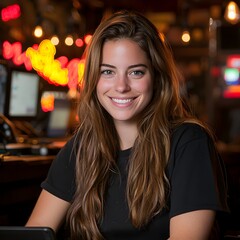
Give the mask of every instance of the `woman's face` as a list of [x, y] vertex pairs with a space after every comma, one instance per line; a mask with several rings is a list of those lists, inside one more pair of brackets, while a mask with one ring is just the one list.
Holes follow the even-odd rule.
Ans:
[[153, 83], [150, 71], [150, 64], [144, 51], [134, 42], [128, 39], [120, 39], [108, 41], [103, 45], [102, 60], [100, 68], [100, 77], [97, 86], [97, 96], [101, 104], [114, 120], [115, 124], [120, 121], [130, 121], [128, 122], [136, 121], [136, 119], [151, 100], [153, 92]]

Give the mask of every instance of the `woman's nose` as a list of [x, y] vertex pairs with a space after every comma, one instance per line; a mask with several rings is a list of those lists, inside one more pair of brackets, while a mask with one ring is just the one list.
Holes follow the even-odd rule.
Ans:
[[117, 76], [117, 77], [115, 85], [115, 90], [122, 93], [123, 92], [129, 91], [130, 89], [129, 81], [128, 77], [124, 74], [125, 75], [121, 75]]

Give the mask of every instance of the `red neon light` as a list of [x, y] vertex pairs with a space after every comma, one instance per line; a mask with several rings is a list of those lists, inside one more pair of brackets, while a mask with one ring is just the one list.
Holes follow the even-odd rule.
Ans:
[[[69, 79], [68, 83], [68, 87], [71, 89], [76, 89], [79, 82], [78, 79], [79, 81], [78, 76], [79, 78], [78, 71], [78, 64], [79, 64], [81, 60], [76, 58], [74, 59], [73, 59], [69, 62], [68, 67], [69, 71], [68, 72]], [[76, 80], [77, 78], [77, 82]]]
[[21, 15], [21, 10], [19, 5], [18, 4], [15, 4], [11, 5], [7, 7], [2, 9], [1, 11], [1, 15], [2, 21], [6, 22], [10, 20], [19, 18]]
[[8, 60], [11, 59], [15, 65], [19, 66], [22, 64], [24, 64], [26, 69], [29, 71], [32, 70], [32, 66], [30, 60], [26, 57], [25, 53], [22, 53], [22, 45], [20, 42], [16, 42], [12, 44], [11, 44], [7, 41], [6, 40], [3, 44], [3, 57]]
[[61, 56], [58, 58], [57, 59], [60, 63], [62, 68], [63, 68], [67, 67], [69, 61], [67, 57], [65, 56]]
[[226, 98], [240, 98], [240, 85], [232, 85], [234, 86], [229, 86], [223, 93], [223, 97]]
[[240, 69], [240, 55], [236, 55], [238, 54], [234, 55], [229, 55], [227, 59], [227, 67], [232, 68], [236, 68]]
[[240, 98], [240, 92], [234, 92], [226, 91], [223, 93], [223, 97], [226, 98]]

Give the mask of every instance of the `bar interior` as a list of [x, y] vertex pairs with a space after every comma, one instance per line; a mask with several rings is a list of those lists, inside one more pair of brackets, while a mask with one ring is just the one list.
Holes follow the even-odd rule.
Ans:
[[235, 236], [240, 236], [240, 55], [240, 1], [210, 0], [180, 0], [160, 1], [150, 0], [146, 1], [104, 0], [0, 0], [1, 17], [0, 22], [0, 157], [0, 225], [5, 226], [24, 225], [32, 210], [41, 190], [40, 184], [46, 176], [51, 163], [59, 151], [64, 145], [74, 131], [78, 123], [76, 115], [77, 102], [79, 96], [78, 87], [82, 85], [79, 80], [84, 68], [83, 53], [94, 31], [102, 19], [117, 10], [125, 9], [132, 10], [137, 10], [149, 18], [165, 36], [169, 42], [178, 65], [184, 77], [185, 91], [196, 115], [211, 126], [214, 130], [217, 140], [218, 149], [225, 163], [228, 181], [230, 216], [225, 220], [226, 232]]

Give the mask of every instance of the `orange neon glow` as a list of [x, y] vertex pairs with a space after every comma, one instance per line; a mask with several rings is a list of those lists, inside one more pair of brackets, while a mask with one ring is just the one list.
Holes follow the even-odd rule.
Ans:
[[89, 44], [90, 41], [92, 37], [93, 36], [89, 34], [84, 37], [84, 42], [87, 44]]
[[44, 94], [41, 98], [41, 107], [43, 112], [47, 112], [55, 110], [54, 109], [54, 101], [55, 99], [53, 94]]

